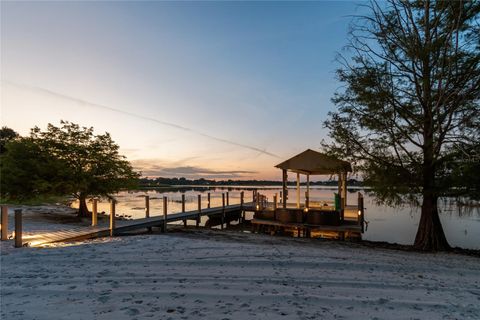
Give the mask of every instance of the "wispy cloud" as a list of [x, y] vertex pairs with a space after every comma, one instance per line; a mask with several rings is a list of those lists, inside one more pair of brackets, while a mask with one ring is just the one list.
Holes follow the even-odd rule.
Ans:
[[32, 91], [50, 95], [72, 101], [81, 104], [96, 108], [98, 108], [126, 115], [140, 119], [154, 122], [158, 124], [175, 128], [179, 130], [191, 132], [204, 137], [224, 143], [240, 147], [261, 153], [262, 154], [277, 158], [281, 158], [279, 156], [261, 148], [226, 139], [201, 132], [201, 131], [173, 123], [160, 120], [151, 117], [145, 116], [131, 112], [118, 109], [108, 106], [84, 100], [79, 98], [73, 97], [44, 88], [22, 84], [12, 82], [8, 80], [2, 80], [2, 82], [15, 87]]
[[228, 178], [240, 178], [245, 176], [249, 176], [259, 173], [255, 171], [241, 170], [215, 170], [199, 166], [187, 165], [176, 166], [166, 165], [160, 165], [155, 162], [155, 160], [148, 160], [144, 159], [142, 160], [137, 160], [131, 161], [135, 168], [135, 169], [141, 171], [143, 176], [150, 177], [174, 177], [197, 178], [208, 178], [213, 179], [217, 178], [221, 179]]

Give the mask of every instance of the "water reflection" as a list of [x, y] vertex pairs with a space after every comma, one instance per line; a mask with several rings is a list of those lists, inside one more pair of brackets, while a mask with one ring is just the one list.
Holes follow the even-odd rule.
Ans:
[[[201, 195], [201, 208], [207, 208], [207, 194], [210, 193], [211, 207], [222, 206], [222, 193], [229, 192], [229, 204], [235, 204], [240, 203], [240, 194], [243, 190], [245, 197], [245, 202], [252, 201], [252, 191], [257, 189], [271, 201], [275, 193], [279, 195], [281, 190], [278, 186], [266, 187], [253, 187], [235, 186], [221, 187], [188, 186], [184, 187], [161, 188], [117, 193], [115, 197], [118, 201], [117, 211], [120, 216], [131, 218], [141, 218], [145, 216], [145, 194], [150, 196], [150, 216], [163, 215], [163, 196], [167, 197], [168, 213], [180, 212], [182, 195], [185, 195], [186, 203], [186, 211], [198, 209], [198, 194]], [[348, 188], [347, 205], [357, 205], [357, 193], [361, 191], [365, 196], [365, 215], [368, 226], [363, 238], [367, 240], [406, 244], [413, 244], [420, 217], [420, 209], [414, 206], [394, 207], [380, 205], [375, 202], [372, 196], [360, 188]], [[453, 246], [458, 246], [463, 248], [480, 249], [480, 208], [473, 205], [460, 207], [454, 199], [444, 198], [439, 202], [440, 217], [449, 243]], [[314, 186], [310, 188], [310, 201], [333, 201], [333, 194], [337, 191], [336, 187]], [[109, 212], [109, 203], [104, 200], [99, 202], [98, 207], [99, 211]], [[289, 202], [296, 202], [296, 193], [295, 188], [289, 186]], [[301, 201], [303, 202], [306, 188], [301, 187]], [[203, 217], [201, 223], [205, 223], [208, 217]], [[252, 218], [248, 214], [247, 219]], [[192, 220], [191, 224], [196, 224]]]

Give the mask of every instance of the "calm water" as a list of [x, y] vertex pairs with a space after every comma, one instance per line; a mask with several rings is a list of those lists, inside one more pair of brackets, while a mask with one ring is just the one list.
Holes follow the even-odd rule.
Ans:
[[[186, 211], [193, 210], [198, 208], [197, 195], [201, 194], [203, 208], [207, 207], [207, 192], [211, 192], [211, 207], [222, 205], [222, 192], [229, 191], [230, 204], [240, 203], [240, 192], [244, 190], [246, 203], [252, 200], [252, 188], [245, 187], [231, 188], [219, 188], [190, 187], [179, 189], [164, 189], [127, 192], [121, 192], [116, 195], [117, 202], [117, 214], [131, 218], [144, 218], [144, 195], [150, 195], [150, 216], [163, 215], [163, 197], [166, 196], [168, 200], [168, 213], [181, 212], [181, 196], [185, 193], [186, 201]], [[367, 240], [404, 244], [413, 244], [420, 216], [420, 209], [408, 207], [398, 208], [378, 205], [362, 190], [354, 190], [350, 189], [347, 195], [347, 205], [357, 205], [357, 192], [361, 191], [365, 197], [365, 219], [369, 223], [363, 238]], [[447, 239], [452, 246], [458, 246], [463, 248], [480, 249], [480, 208], [458, 208], [453, 201], [444, 201], [440, 207], [441, 212], [440, 217]], [[333, 200], [333, 194], [337, 188], [322, 187], [310, 187], [311, 201]], [[255, 187], [271, 201], [275, 193], [280, 194], [281, 188], [275, 187]], [[109, 212], [109, 204], [105, 200], [98, 204], [99, 211]], [[296, 192], [295, 188], [289, 188], [289, 202], [296, 202]], [[302, 188], [301, 193], [301, 200], [303, 203], [306, 189]], [[202, 224], [206, 221], [208, 217], [203, 217]], [[188, 223], [194, 224], [196, 222], [192, 221]]]

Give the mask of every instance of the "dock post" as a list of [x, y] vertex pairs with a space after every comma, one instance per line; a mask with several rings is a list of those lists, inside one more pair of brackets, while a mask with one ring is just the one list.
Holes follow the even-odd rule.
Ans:
[[149, 218], [150, 216], [150, 208], [149, 197], [147, 194], [145, 197], [145, 218]]
[[1, 206], [1, 241], [7, 240], [8, 238], [8, 207], [6, 206]]
[[163, 232], [166, 233], [167, 231], [167, 198], [165, 195], [163, 198]]
[[226, 194], [222, 193], [222, 206], [221, 223], [221, 230], [225, 229], [224, 228], [225, 216], [225, 195]]
[[111, 199], [110, 204], [110, 236], [112, 237], [114, 236], [115, 222], [115, 207], [116, 201], [115, 199]]
[[256, 194], [256, 190], [253, 190], [252, 193], [252, 202], [256, 203], [254, 202], [257, 200], [255, 198]]
[[93, 198], [92, 201], [92, 226], [97, 226], [98, 220], [98, 209], [97, 204], [98, 200], [97, 198]]
[[240, 201], [241, 213], [242, 213], [241, 220], [243, 224], [245, 222], [245, 218], [244, 201], [244, 194], [243, 190], [240, 194]]
[[[150, 216], [150, 203], [149, 201], [150, 199], [148, 195], [146, 195], [145, 198], [145, 218], [149, 218]], [[150, 231], [151, 233], [152, 229], [153, 228], [149, 227], [147, 229], [149, 233]]]
[[15, 230], [15, 247], [18, 248], [22, 247], [23, 246], [22, 239], [22, 211], [21, 209], [18, 209], [14, 210]]
[[[186, 212], [185, 211], [185, 194], [182, 194], [182, 213]], [[184, 227], [187, 227], [187, 221], [188, 220], [184, 219], [183, 220]]]
[[226, 195], [226, 206], [229, 206], [229, 193], [227, 190]]
[[201, 196], [199, 193], [198, 198], [198, 212], [196, 222], [196, 227], [199, 227], [201, 216]]
[[211, 208], [211, 196], [209, 192], [207, 195], [207, 208]]
[[364, 233], [364, 200], [363, 196], [359, 191], [358, 196], [358, 222], [361, 227], [361, 232]]

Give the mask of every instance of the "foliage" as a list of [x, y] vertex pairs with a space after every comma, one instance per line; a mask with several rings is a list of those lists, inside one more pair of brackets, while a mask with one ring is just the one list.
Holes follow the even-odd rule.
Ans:
[[0, 155], [4, 153], [6, 151], [5, 146], [8, 141], [13, 140], [19, 137], [18, 133], [16, 132], [12, 129], [5, 126], [3, 126], [0, 130]]
[[[415, 245], [426, 250], [448, 248], [438, 217], [437, 201], [439, 196], [451, 194], [454, 189], [457, 195], [478, 193], [478, 181], [467, 182], [463, 179], [467, 173], [478, 169], [478, 165], [479, 145], [471, 142], [480, 137], [479, 107], [480, 93], [480, 27], [478, 22], [480, 9], [480, 3], [471, 1], [409, 1], [391, 0], [380, 5], [372, 1], [369, 6], [370, 15], [357, 18], [352, 26], [351, 38], [348, 48], [352, 54], [351, 58], [341, 57], [342, 66], [337, 73], [340, 81], [345, 84], [345, 89], [335, 94], [333, 101], [338, 107], [338, 111], [331, 114], [326, 124], [333, 142], [326, 146], [334, 153], [350, 159], [363, 174], [365, 184], [371, 186], [379, 200], [391, 204], [416, 201], [421, 194], [422, 214]], [[459, 152], [467, 146], [467, 153]]]
[[134, 187], [139, 176], [125, 158], [118, 153], [119, 146], [115, 144], [108, 133], [100, 135], [94, 135], [93, 128], [80, 127], [79, 125], [68, 122], [62, 121], [60, 127], [49, 124], [46, 131], [42, 131], [37, 127], [33, 128], [29, 137], [8, 144], [8, 151], [2, 160], [2, 164], [6, 179], [3, 192], [12, 198], [26, 197], [30, 198], [41, 195], [58, 195], [71, 194], [80, 200], [80, 215], [86, 215], [88, 212], [85, 201], [87, 197], [98, 196], [108, 197], [113, 193], [125, 188], [130, 188]]

